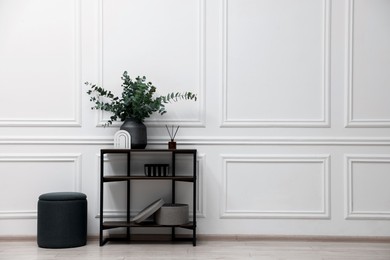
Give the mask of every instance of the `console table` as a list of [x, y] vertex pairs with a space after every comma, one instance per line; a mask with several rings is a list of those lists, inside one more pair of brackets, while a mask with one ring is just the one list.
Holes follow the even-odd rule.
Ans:
[[[102, 149], [100, 155], [100, 230], [99, 234], [100, 240], [100, 247], [109, 241], [114, 241], [121, 240], [130, 241], [131, 229], [139, 227], [151, 227], [156, 228], [160, 227], [171, 228], [171, 241], [192, 241], [193, 246], [196, 246], [196, 196], [197, 150], [193, 149], [106, 149]], [[134, 195], [131, 191], [130, 187], [130, 183], [139, 180], [147, 181], [164, 180], [171, 180], [172, 203], [176, 202], [176, 194], [175, 187], [178, 182], [188, 182], [192, 183], [193, 190], [192, 199], [193, 206], [192, 215], [192, 221], [182, 225], [165, 226], [158, 225], [153, 221], [147, 221], [139, 223], [132, 222], [130, 216], [130, 197]], [[127, 195], [126, 202], [126, 221], [105, 221], [104, 212], [104, 192], [105, 186], [111, 182], [126, 182]], [[135, 163], [134, 154], [143, 154], [149, 157], [158, 156], [158, 154], [168, 154], [171, 158], [171, 174], [168, 176], [145, 176], [135, 175], [131, 171], [130, 164]], [[104, 157], [109, 154], [122, 154], [126, 156], [126, 175], [106, 176], [104, 172]], [[189, 155], [192, 159], [192, 175], [185, 175], [177, 170], [176, 163], [181, 155]], [[111, 237], [104, 238], [102, 231], [120, 227], [126, 229], [126, 234], [122, 237], [117, 238]], [[176, 236], [175, 228], [182, 228], [192, 230], [192, 238], [185, 238]]]

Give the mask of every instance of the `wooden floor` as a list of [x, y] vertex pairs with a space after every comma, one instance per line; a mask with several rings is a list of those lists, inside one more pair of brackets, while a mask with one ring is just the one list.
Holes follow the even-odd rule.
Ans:
[[16, 240], [0, 240], [0, 260], [60, 260], [78, 259], [87, 260], [101, 259], [108, 260], [151, 259], [240, 259], [279, 260], [390, 260], [390, 242], [344, 242], [277, 240], [198, 240], [198, 244], [195, 248], [189, 243], [174, 244], [168, 243], [137, 243], [127, 244], [109, 243], [100, 248], [97, 240], [88, 241], [86, 246], [68, 249], [47, 249], [39, 248], [35, 241], [29, 240], [20, 241]]

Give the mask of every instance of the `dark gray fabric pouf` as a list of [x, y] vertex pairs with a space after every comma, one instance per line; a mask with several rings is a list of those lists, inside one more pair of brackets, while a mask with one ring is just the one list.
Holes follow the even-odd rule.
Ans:
[[85, 194], [77, 192], [54, 192], [43, 194], [39, 197], [38, 205], [37, 238], [38, 246], [45, 248], [65, 248], [82, 246], [86, 244], [87, 232], [87, 202]]

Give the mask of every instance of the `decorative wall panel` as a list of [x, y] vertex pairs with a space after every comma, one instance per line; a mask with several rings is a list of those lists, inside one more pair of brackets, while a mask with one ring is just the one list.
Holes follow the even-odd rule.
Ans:
[[223, 0], [223, 49], [222, 81], [223, 99], [223, 117], [222, 126], [235, 126], [239, 127], [254, 126], [325, 127], [329, 126], [329, 51], [330, 3], [325, 0], [274, 1], [268, 0]]
[[36, 218], [37, 203], [39, 196], [43, 193], [49, 192], [70, 191], [81, 191], [81, 181], [80, 154], [0, 154], [0, 176], [2, 180], [0, 183], [0, 196], [3, 198], [0, 203], [0, 218]]
[[346, 102], [347, 106], [347, 127], [390, 127], [390, 104], [389, 100], [390, 94], [390, 77], [389, 73], [390, 67], [390, 52], [387, 50], [390, 45], [390, 32], [389, 28], [390, 20], [390, 5], [388, 1], [382, 0], [365, 1], [363, 0], [349, 0], [348, 19], [348, 49], [347, 53], [348, 67], [347, 98]]
[[265, 217], [280, 218], [329, 218], [329, 156], [325, 155], [313, 156], [300, 155], [288, 156], [284, 155], [266, 156], [223, 155], [223, 161], [222, 214], [222, 218], [261, 218]]
[[[115, 89], [114, 93], [120, 94], [121, 76], [126, 69], [133, 80], [138, 76], [144, 76], [157, 87], [157, 94], [162, 95], [172, 92], [179, 92], [190, 91], [199, 95], [198, 102], [188, 101], [180, 101], [174, 104], [166, 104], [168, 113], [163, 116], [157, 114], [146, 120], [148, 125], [157, 125], [174, 124], [199, 126], [204, 124], [204, 81], [205, 65], [204, 48], [205, 42], [204, 0], [195, 0], [191, 1], [173, 0], [163, 1], [155, 0], [107, 1], [101, 0], [101, 57], [100, 80], [102, 85], [110, 89]], [[100, 124], [109, 118], [109, 114], [104, 113], [100, 115]]]
[[64, 0], [43, 0], [39, 1], [17, 0], [3, 0], [0, 9], [0, 65], [0, 84], [2, 92], [0, 96], [0, 126], [79, 126], [81, 114], [80, 101], [80, 22], [79, 0], [68, 1]]
[[345, 189], [346, 193], [346, 218], [351, 219], [390, 219], [390, 190], [387, 185], [390, 181], [390, 155], [346, 155], [346, 185]]

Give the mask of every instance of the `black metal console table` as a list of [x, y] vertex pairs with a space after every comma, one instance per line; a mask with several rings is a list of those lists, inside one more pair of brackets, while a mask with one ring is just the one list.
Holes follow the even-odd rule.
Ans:
[[[121, 240], [130, 241], [131, 228], [142, 227], [171, 227], [171, 240], [176, 241], [187, 240], [192, 241], [193, 246], [196, 246], [196, 196], [197, 150], [193, 149], [174, 149], [170, 150], [166, 149], [102, 149], [100, 159], [100, 230], [99, 234], [100, 238], [100, 246], [102, 246], [109, 241], [116, 241]], [[154, 222], [146, 222], [136, 223], [130, 221], [130, 198], [131, 194], [130, 187], [130, 181], [145, 180], [151, 181], [156, 180], [171, 180], [172, 192], [172, 199], [171, 203], [175, 203], [176, 197], [175, 186], [177, 182], [191, 182], [193, 186], [193, 214], [192, 221], [182, 225], [166, 226], [159, 225]], [[110, 182], [126, 182], [127, 187], [126, 212], [126, 221], [104, 221], [104, 190], [105, 184]], [[148, 176], [132, 175], [130, 167], [134, 160], [131, 156], [142, 153], [152, 156], [161, 153], [171, 155], [171, 176]], [[104, 171], [104, 159], [106, 154], [122, 154], [126, 155], [126, 175], [105, 176]], [[189, 154], [192, 158], [192, 176], [186, 175], [177, 171], [176, 163], [178, 155]], [[118, 228], [120, 227], [126, 229], [126, 233], [124, 236], [119, 238], [109, 237], [104, 238], [103, 231], [109, 229]], [[190, 238], [177, 237], [175, 233], [176, 228], [192, 229], [192, 237]]]

